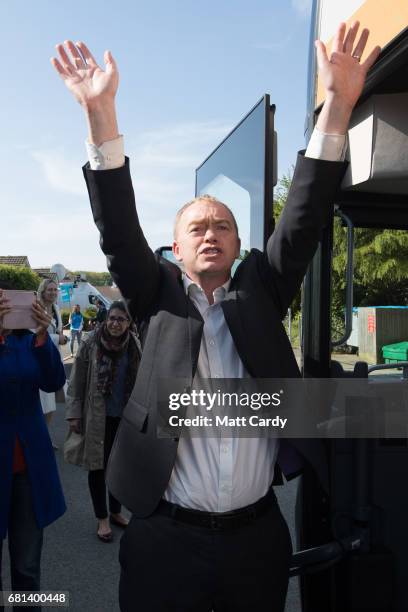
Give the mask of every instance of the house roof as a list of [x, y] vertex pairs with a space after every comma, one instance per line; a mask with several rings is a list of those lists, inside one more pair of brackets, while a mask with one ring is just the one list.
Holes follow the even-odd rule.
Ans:
[[57, 285], [59, 284], [59, 280], [57, 275], [55, 272], [51, 272], [49, 268], [36, 268], [32, 270], [37, 273], [41, 278], [48, 278], [54, 281]]
[[96, 287], [101, 294], [108, 299], [112, 301], [121, 300], [123, 299], [121, 294], [118, 288], [109, 286], [98, 286]]
[[0, 265], [9, 265], [26, 267], [31, 268], [28, 258], [28, 256], [13, 256], [9, 255], [7, 256], [0, 256]]

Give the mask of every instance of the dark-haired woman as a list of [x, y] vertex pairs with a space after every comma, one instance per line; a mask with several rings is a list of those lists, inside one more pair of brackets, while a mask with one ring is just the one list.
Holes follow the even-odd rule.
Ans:
[[103, 542], [112, 541], [112, 532], [109, 522], [125, 528], [128, 520], [122, 516], [120, 503], [109, 493], [109, 517], [107, 512], [105, 474], [107, 462], [120, 421], [123, 409], [127, 402], [134, 385], [140, 358], [139, 342], [136, 336], [130, 329], [131, 321], [123, 302], [117, 301], [110, 306], [105, 321], [81, 343], [71, 373], [67, 394], [67, 412], [66, 417], [69, 422], [70, 429], [65, 445], [65, 459], [69, 462], [89, 469], [88, 482], [95, 515], [98, 521], [97, 536]]
[[[66, 508], [58, 473], [53, 449], [40, 403], [39, 390], [53, 392], [62, 387], [65, 381], [64, 368], [58, 351], [47, 332], [51, 317], [34, 298], [32, 309], [32, 315], [38, 326], [35, 333], [28, 330], [13, 330], [2, 327], [3, 316], [13, 311], [5, 290], [14, 288], [1, 281], [0, 298], [0, 564], [3, 540], [7, 534], [10, 557], [11, 585], [13, 591], [40, 591], [40, 565], [43, 537], [43, 528], [61, 516]], [[2, 587], [0, 571], [0, 592]], [[30, 609], [41, 609], [34, 606]]]

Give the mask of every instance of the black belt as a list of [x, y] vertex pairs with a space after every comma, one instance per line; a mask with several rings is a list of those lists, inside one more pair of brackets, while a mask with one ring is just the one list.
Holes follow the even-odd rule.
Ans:
[[232, 511], [221, 513], [203, 511], [185, 508], [169, 502], [165, 500], [161, 500], [156, 511], [158, 513], [172, 518], [175, 520], [197, 526], [220, 530], [240, 527], [253, 521], [266, 512], [269, 507], [276, 503], [276, 497], [272, 488], [270, 488], [267, 494], [255, 503]]

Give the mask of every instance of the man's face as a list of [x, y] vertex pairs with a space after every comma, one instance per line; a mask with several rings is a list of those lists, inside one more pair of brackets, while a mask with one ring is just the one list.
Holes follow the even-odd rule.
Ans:
[[229, 278], [231, 268], [240, 251], [240, 243], [231, 214], [222, 204], [201, 200], [189, 206], [183, 213], [177, 225], [176, 236], [173, 246], [173, 253], [178, 261], [183, 262], [186, 273], [193, 281], [198, 277], [219, 277], [224, 282]]

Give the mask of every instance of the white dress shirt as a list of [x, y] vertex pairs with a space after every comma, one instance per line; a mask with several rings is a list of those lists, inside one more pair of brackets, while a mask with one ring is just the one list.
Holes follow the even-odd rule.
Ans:
[[[163, 498], [184, 507], [215, 512], [225, 512], [254, 503], [267, 492], [273, 480], [279, 441], [272, 438], [250, 438], [228, 437], [219, 429], [219, 437], [180, 437], [175, 464]], [[204, 291], [184, 274], [183, 279], [185, 290], [202, 316], [204, 324], [196, 375], [199, 379], [214, 378], [244, 378], [248, 376], [236, 349], [220, 304], [228, 291], [230, 281], [213, 291], [214, 303], [210, 305]], [[125, 162], [123, 136], [105, 143], [98, 147], [86, 142], [91, 170], [108, 170], [123, 166]], [[306, 151], [306, 156], [331, 161], [339, 161], [345, 158], [346, 136], [324, 134], [315, 128]]]
[[[278, 443], [277, 439], [267, 438], [244, 438], [232, 437], [229, 429], [217, 427], [217, 437], [180, 437], [176, 460], [170, 480], [164, 495], [166, 500], [186, 507], [215, 512], [224, 512], [245, 506], [256, 501], [267, 492], [273, 479]], [[217, 378], [245, 378], [249, 377], [235, 347], [231, 334], [225, 320], [221, 304], [228, 290], [230, 281], [213, 291], [214, 303], [210, 305], [204, 291], [184, 274], [183, 279], [185, 290], [202, 316], [204, 323], [194, 388], [196, 379]]]

